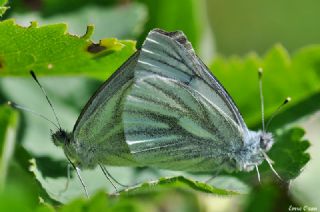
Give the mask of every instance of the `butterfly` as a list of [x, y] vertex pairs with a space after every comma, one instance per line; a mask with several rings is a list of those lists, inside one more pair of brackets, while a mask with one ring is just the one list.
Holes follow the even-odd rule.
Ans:
[[[260, 179], [258, 167], [264, 160], [268, 162], [272, 170], [276, 173], [272, 167], [271, 161], [266, 154], [271, 148], [274, 142], [272, 134], [264, 130], [258, 131], [252, 131], [248, 129], [239, 111], [231, 97], [221, 84], [196, 54], [187, 38], [181, 31], [167, 32], [160, 29], [153, 29], [147, 36], [140, 50], [136, 51], [95, 93], [84, 107], [71, 132], [67, 132], [58, 125], [58, 130], [52, 134], [52, 139], [55, 145], [62, 147], [66, 156], [77, 172], [81, 182], [85, 186], [79, 173], [79, 169], [90, 169], [99, 165], [107, 177], [111, 177], [103, 165], [120, 166], [148, 166], [162, 169], [201, 172], [212, 172], [216, 170], [239, 171], [249, 171], [256, 169]], [[33, 73], [35, 80], [40, 84]]]

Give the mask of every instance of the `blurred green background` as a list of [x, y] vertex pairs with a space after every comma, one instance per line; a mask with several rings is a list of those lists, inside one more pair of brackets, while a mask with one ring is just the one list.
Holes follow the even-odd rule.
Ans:
[[[2, 16], [2, 20], [14, 18], [18, 24], [28, 27], [31, 21], [37, 21], [40, 25], [58, 23], [68, 23], [68, 33], [83, 36], [89, 23], [96, 27], [91, 39], [96, 42], [103, 38], [114, 37], [125, 40], [136, 40], [139, 46], [152, 28], [158, 27], [167, 30], [181, 30], [185, 33], [197, 52], [234, 98], [250, 128], [260, 128], [260, 104], [258, 94], [257, 67], [263, 66], [266, 72], [264, 88], [266, 101], [266, 112], [267, 118], [287, 96], [293, 96], [293, 102], [275, 120], [273, 132], [293, 126], [303, 127], [306, 132], [305, 137], [312, 143], [308, 151], [312, 158], [298, 177], [291, 182], [289, 203], [320, 208], [320, 183], [318, 179], [320, 159], [319, 131], [320, 127], [319, 103], [320, 75], [319, 57], [320, 31], [319, 25], [320, 15], [320, 2], [314, 0], [306, 1], [288, 0], [274, 1], [199, 0], [172, 1], [166, 0], [94, 0], [90, 1], [80, 0], [49, 0], [27, 1], [17, 0], [9, 2], [10, 9]], [[50, 204], [55, 205], [55, 200], [63, 202], [76, 201], [64, 209], [68, 211], [86, 204], [90, 205], [103, 199], [103, 195], [99, 194], [90, 202], [85, 203], [73, 199], [83, 194], [77, 178], [71, 180], [69, 189], [61, 194], [66, 182], [66, 162], [62, 151], [54, 146], [50, 140], [50, 124], [30, 114], [21, 113], [20, 122], [14, 124], [19, 125], [16, 137], [17, 145], [13, 161], [9, 163], [6, 194], [0, 196], [0, 209], [11, 209], [13, 199], [24, 199], [26, 208], [36, 206], [37, 196], [25, 198], [31, 190], [43, 197], [42, 190], [46, 191], [52, 200]], [[271, 211], [283, 194], [271, 184], [256, 190], [236, 179], [225, 177], [219, 177], [213, 180], [212, 185], [222, 188], [240, 192], [257, 194], [222, 197], [177, 189], [160, 192], [156, 194], [135, 196], [118, 202], [110, 199], [106, 207], [112, 205], [114, 211], [156, 211], [160, 209], [167, 211], [247, 211], [260, 210]], [[104, 74], [102, 69], [99, 77], [92, 77], [84, 71], [77, 75], [77, 66], [69, 75], [67, 69], [58, 74], [40, 68], [40, 79], [48, 94], [52, 100], [65, 129], [71, 130], [82, 108], [93, 93], [110, 73]], [[17, 67], [18, 70], [6, 70], [10, 74], [0, 75], [0, 104], [11, 100], [51, 117], [51, 112], [40, 90], [28, 75], [29, 67]], [[175, 172], [152, 170], [139, 171], [128, 168], [111, 167], [107, 169], [120, 181], [130, 184], [157, 178], [161, 176], [175, 176], [182, 173]], [[84, 171], [84, 178], [88, 185], [90, 194], [101, 188], [108, 190], [112, 189], [99, 170]], [[32, 170], [40, 184], [35, 183], [34, 176], [24, 169], [29, 165], [22, 162], [33, 158], [36, 162]], [[203, 181], [209, 176], [196, 176], [184, 173], [182, 174]], [[0, 58], [5, 54], [4, 44], [2, 54]], [[52, 206], [43, 205], [46, 210]], [[25, 210], [17, 206], [16, 210]], [[18, 75], [13, 71], [21, 71]], [[127, 55], [120, 59], [126, 60]], [[24, 149], [19, 148], [20, 143]]]

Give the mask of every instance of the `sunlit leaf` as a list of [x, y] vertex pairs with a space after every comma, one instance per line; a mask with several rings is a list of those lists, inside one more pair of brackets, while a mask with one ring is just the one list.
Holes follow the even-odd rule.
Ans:
[[120, 41], [114, 38], [109, 38], [103, 39], [97, 44], [91, 42], [90, 37], [93, 31], [93, 27], [88, 27], [87, 33], [81, 37], [74, 36], [67, 33], [65, 24], [60, 24], [48, 25], [40, 27], [34, 22], [26, 28], [16, 25], [13, 20], [0, 22], [0, 75], [5, 76], [24, 76], [28, 74], [29, 70], [33, 70], [39, 75], [71, 75], [73, 74], [93, 76], [104, 79], [112, 74], [112, 72], [122, 64], [135, 50], [135, 42], [131, 41]]

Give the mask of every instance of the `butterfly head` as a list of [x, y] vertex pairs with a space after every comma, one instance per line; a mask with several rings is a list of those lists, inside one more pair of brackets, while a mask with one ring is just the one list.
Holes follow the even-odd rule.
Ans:
[[[274, 163], [269, 157], [266, 153], [270, 150], [274, 142], [272, 134], [264, 131], [254, 132], [250, 132], [255, 136], [253, 136], [251, 141], [253, 141], [251, 146], [258, 146], [251, 156], [253, 163], [250, 164], [250, 167], [245, 167], [245, 170], [249, 171], [253, 169], [255, 167], [257, 171], [258, 175], [258, 179], [260, 182], [260, 176], [258, 168], [258, 164], [259, 166], [265, 159], [273, 173], [282, 181], [283, 181], [279, 174], [277, 173], [272, 164]], [[259, 145], [254, 145], [257, 144]]]
[[89, 159], [87, 158], [90, 158], [88, 154], [87, 149], [84, 149], [78, 146], [78, 143], [73, 140], [73, 138], [72, 133], [66, 132], [65, 130], [59, 129], [59, 130], [51, 134], [52, 139], [54, 144], [57, 146], [62, 148], [66, 156], [70, 163], [77, 166], [78, 167], [82, 167], [91, 168], [96, 164], [91, 164]]
[[272, 134], [267, 132], [261, 131], [257, 134], [259, 135], [259, 139], [260, 149], [264, 152], [268, 152], [271, 148], [274, 142]]
[[54, 144], [57, 146], [62, 148], [63, 149], [66, 156], [71, 163], [79, 165], [80, 162], [79, 161], [78, 157], [76, 157], [77, 153], [75, 149], [75, 147], [74, 142], [73, 142], [71, 137], [71, 133], [66, 132], [65, 130], [59, 129], [59, 130], [51, 134], [52, 139]]
[[269, 151], [271, 148], [274, 142], [272, 135], [273, 134], [263, 131], [254, 132], [256, 131], [250, 131], [250, 136], [245, 140], [245, 144], [239, 153], [238, 151], [235, 157], [238, 165], [238, 169], [243, 170], [250, 171], [256, 167], [256, 166], [261, 164], [265, 159], [265, 153]]
[[56, 146], [63, 147], [68, 144], [70, 143], [70, 134], [65, 131], [61, 129], [60, 129], [54, 133], [53, 132], [51, 136], [53, 141], [53, 142]]

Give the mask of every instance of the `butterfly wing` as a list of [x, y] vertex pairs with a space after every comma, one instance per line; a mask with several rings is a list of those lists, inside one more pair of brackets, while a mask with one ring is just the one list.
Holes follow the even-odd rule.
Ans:
[[132, 154], [142, 165], [150, 165], [162, 168], [179, 170], [202, 171], [211, 170], [229, 159], [228, 153], [243, 146], [243, 137], [248, 132], [242, 118], [229, 95], [217, 80], [209, 73], [207, 69], [195, 54], [190, 44], [181, 32], [168, 33], [160, 30], [152, 30], [143, 45], [135, 67], [133, 84], [124, 103], [123, 121], [126, 140]]
[[134, 70], [139, 52], [137, 52], [130, 58], [102, 85], [90, 99], [82, 111], [73, 129], [73, 139], [80, 147], [78, 150], [78, 155], [81, 159], [82, 163], [86, 163], [94, 165], [98, 162], [113, 165], [119, 165], [132, 163], [131, 155], [125, 140], [121, 116], [122, 112], [122, 102], [125, 97], [127, 91], [130, 87], [133, 81], [134, 74]]
[[[211, 73], [204, 63], [196, 55], [190, 43], [182, 32], [178, 31], [174, 32], [166, 32], [156, 28], [155, 30], [151, 31], [143, 44], [135, 73], [135, 78], [138, 79], [146, 75], [151, 75], [153, 74], [163, 76], [180, 81], [196, 90], [220, 108], [241, 127], [243, 131], [247, 134], [248, 130], [233, 100], [221, 84]], [[143, 68], [146, 67], [147, 71], [139, 71], [139, 66]]]

